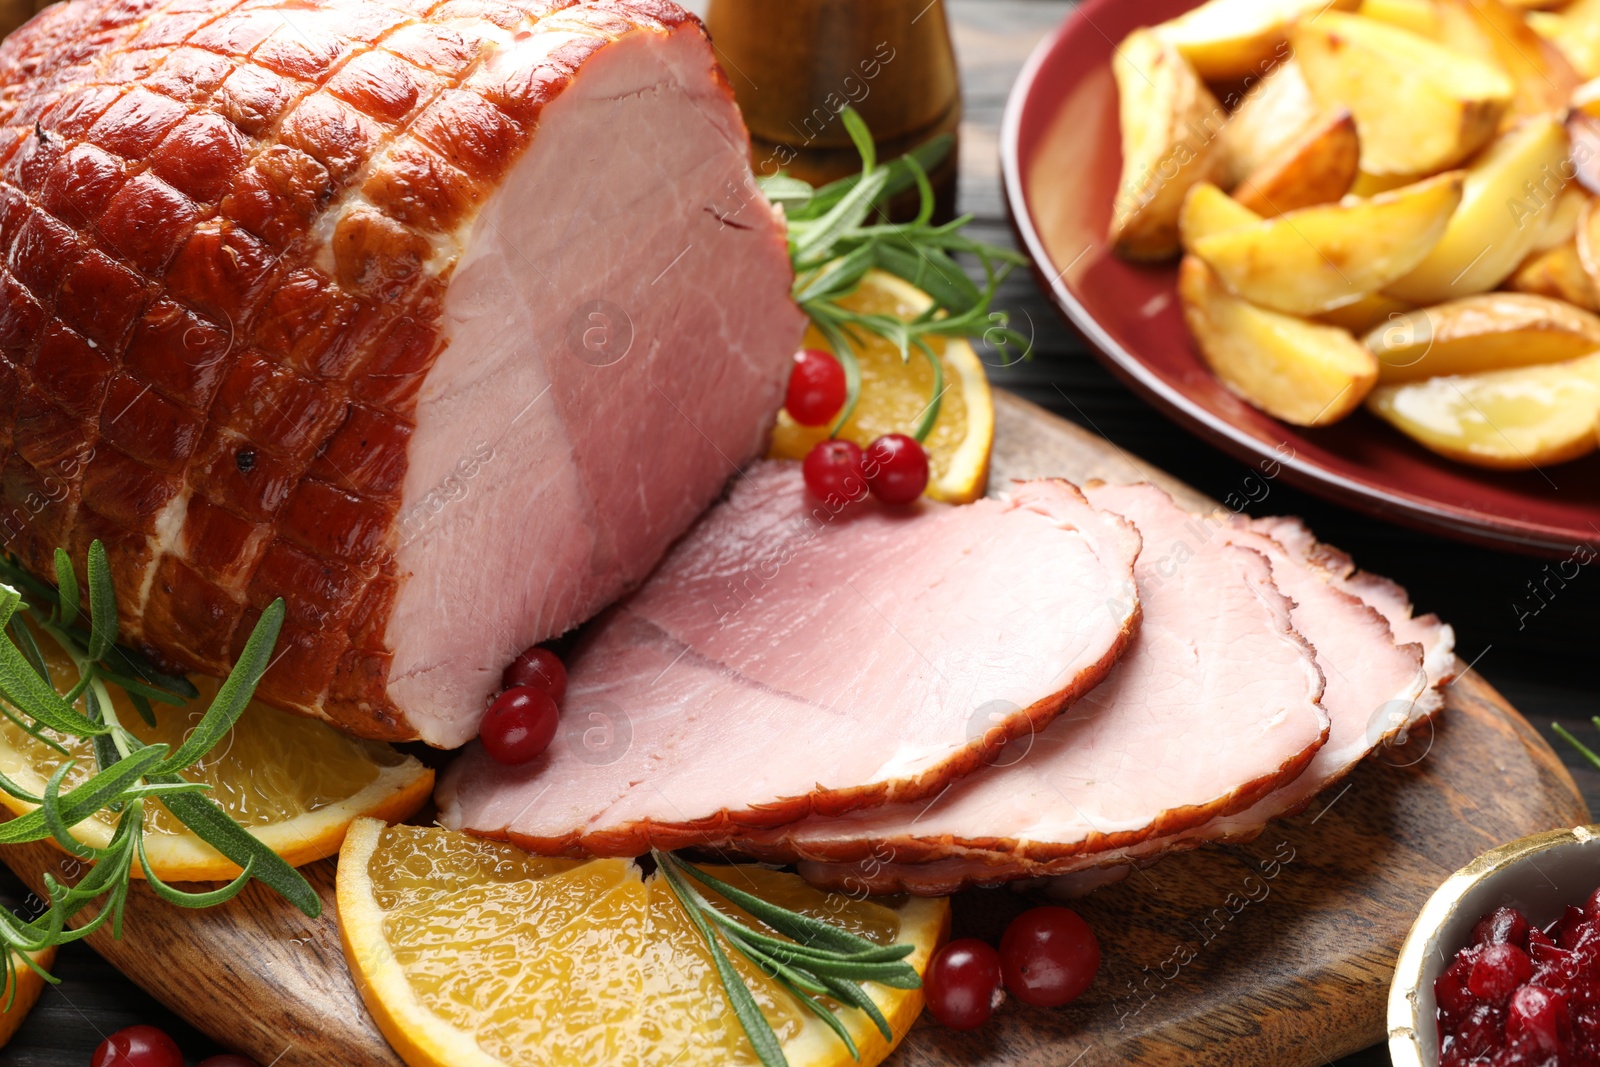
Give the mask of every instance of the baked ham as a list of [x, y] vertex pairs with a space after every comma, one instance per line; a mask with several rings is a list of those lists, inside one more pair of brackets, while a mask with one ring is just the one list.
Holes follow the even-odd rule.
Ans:
[[1244, 809], [1301, 774], [1329, 734], [1329, 721], [1318, 701], [1325, 685], [1313, 652], [1291, 624], [1291, 602], [1274, 585], [1268, 560], [1256, 549], [1236, 546], [1152, 485], [1089, 487], [1089, 501], [1132, 520], [1145, 543], [1135, 571], [1143, 612], [1141, 628], [1127, 654], [1106, 681], [1048, 728], [1001, 751], [995, 764], [951, 786], [929, 803], [878, 808], [742, 836], [733, 844], [762, 857], [860, 865], [862, 884], [877, 892], [898, 871], [920, 873], [919, 864], [969, 860], [993, 881], [1041, 874], [1053, 864], [1084, 865], [1150, 838], [1167, 836]]
[[[922, 863], [902, 862], [905, 854], [889, 841], [859, 863], [803, 863], [802, 872], [819, 884], [842, 889], [941, 895], [971, 884], [989, 884], [1050, 876], [1046, 889], [1054, 896], [1078, 896], [1125, 876], [1130, 864], [1151, 862], [1166, 854], [1212, 842], [1248, 840], [1261, 832], [1270, 820], [1294, 814], [1353, 770], [1375, 747], [1432, 712], [1440, 702], [1434, 683], [1445, 678], [1425, 671], [1425, 648], [1436, 661], [1453, 658], [1453, 634], [1434, 617], [1412, 620], [1409, 601], [1396, 585], [1355, 571], [1347, 556], [1317, 543], [1297, 520], [1192, 517], [1185, 534], [1255, 549], [1271, 560], [1274, 584], [1294, 602], [1290, 621], [1314, 648], [1326, 684], [1321, 701], [1331, 721], [1328, 740], [1301, 773], [1247, 807], [1181, 829], [1161, 831], [1126, 847], [1051, 861], [1037, 861], [1011, 851], [982, 853], [972, 850]], [[1353, 595], [1351, 589], [1369, 590], [1415, 641], [1399, 641], [1384, 610]], [[971, 787], [1005, 791], [1010, 771], [974, 777]], [[1166, 543], [1136, 515], [1150, 555]], [[1158, 609], [1155, 596], [1145, 596], [1147, 633]], [[1197, 759], [1213, 758], [1210, 752], [1196, 752]], [[1287, 545], [1267, 534], [1282, 534]], [[1119, 670], [1132, 663], [1132, 652]]]
[[81, 560], [94, 537], [110, 549], [125, 635], [186, 670], [224, 672], [265, 604], [283, 595], [290, 613], [262, 697], [367, 736], [457, 746], [471, 737], [501, 670], [519, 649], [579, 624], [639, 581], [742, 463], [760, 451], [801, 334], [781, 222], [750, 182], [747, 135], [700, 23], [665, 0], [76, 0], [52, 6], [0, 46], [0, 535], [31, 570], [50, 578], [57, 545]]
[[[805, 494], [798, 465], [765, 462], [734, 480], [729, 498], [700, 521], [641, 588], [591, 627], [571, 655], [562, 731], [543, 755], [520, 767], [500, 766], [474, 744], [447, 769], [436, 795], [443, 824], [550, 854], [636, 855], [650, 848], [722, 843], [747, 830], [932, 795], [1018, 735], [1039, 729], [1108, 674], [1131, 637], [1141, 612], [1132, 577], [1140, 540], [1129, 523], [1091, 505], [1067, 482], [1043, 481], [1018, 484], [1008, 498], [952, 507], [925, 501], [913, 509], [885, 508], [867, 500], [836, 513]], [[1321, 737], [1309, 656], [1281, 632], [1267, 653], [1295, 658], [1306, 707], [1293, 706], [1294, 759]], [[1276, 693], [1277, 679], [1246, 689]]]

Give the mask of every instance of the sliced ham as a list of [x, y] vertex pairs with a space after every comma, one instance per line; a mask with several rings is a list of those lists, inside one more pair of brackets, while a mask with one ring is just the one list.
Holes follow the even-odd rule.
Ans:
[[283, 595], [290, 615], [261, 696], [369, 736], [459, 745], [471, 737], [502, 668], [521, 648], [576, 626], [640, 581], [740, 465], [762, 449], [804, 321], [793, 305], [782, 222], [751, 184], [747, 134], [699, 21], [665, 0], [453, 0], [383, 4], [360, 0], [77, 0], [51, 7], [0, 45], [0, 465], [0, 540], [47, 579], [57, 545], [80, 560], [94, 537], [110, 549], [125, 635], [186, 670], [225, 671], [264, 605]]
[[[925, 864], [873, 861], [854, 864], [804, 864], [806, 876], [829, 887], [941, 895], [970, 884], [994, 884], [1023, 878], [1051, 877], [1043, 889], [1058, 897], [1078, 896], [1124, 877], [1130, 864], [1149, 862], [1167, 853], [1212, 842], [1252, 839], [1270, 820], [1296, 813], [1354, 769], [1375, 746], [1416, 721], [1437, 697], [1425, 665], [1423, 644], [1397, 641], [1386, 615], [1392, 615], [1412, 634], [1449, 645], [1449, 631], [1434, 619], [1414, 621], [1404, 591], [1382, 579], [1356, 575], [1346, 556], [1316, 542], [1298, 521], [1230, 519], [1219, 516], [1193, 517], [1187, 533], [1254, 549], [1270, 558], [1274, 582], [1295, 604], [1290, 615], [1296, 629], [1312, 644], [1327, 684], [1321, 700], [1331, 720], [1328, 740], [1300, 775], [1248, 807], [1177, 832], [1156, 834], [1129, 847], [1066, 860], [1031, 862], [1011, 854], [968, 853]], [[1386, 612], [1352, 594], [1353, 588], [1381, 593]], [[1147, 541], [1147, 558], [1162, 543], [1136, 518]], [[1284, 534], [1286, 546], [1267, 533]], [[1147, 596], [1147, 614], [1155, 609]]]
[[953, 507], [926, 502], [911, 509], [888, 509], [866, 501], [836, 513], [806, 495], [797, 464], [760, 463], [735, 479], [728, 499], [707, 513], [641, 588], [588, 630], [570, 659], [563, 732], [544, 755], [524, 767], [500, 767], [474, 744], [448, 768], [437, 795], [443, 824], [548, 853], [635, 855], [649, 848], [721, 843], [746, 830], [932, 794], [1018, 735], [1039, 729], [1104, 677], [1128, 644], [1141, 613], [1132, 575], [1140, 541], [1131, 524], [1091, 505], [1068, 483], [1045, 481], [1020, 484], [1009, 498]]
[[[1291, 603], [1273, 583], [1270, 563], [1256, 547], [1237, 546], [1151, 485], [1090, 487], [1090, 503], [1124, 515], [1138, 527], [1145, 545], [1136, 572], [1145, 618], [1133, 646], [1106, 682], [1034, 738], [1017, 759], [1018, 741], [1000, 753], [999, 763], [950, 786], [929, 804], [886, 807], [743, 836], [734, 844], [762, 856], [832, 862], [835, 885], [850, 877], [876, 892], [894, 881], [913, 889], [924, 864], [941, 879], [950, 867], [962, 872], [953, 882], [1015, 878], [1044, 871], [1053, 863], [1090, 864], [1149, 838], [1166, 837], [1246, 809], [1301, 774], [1329, 736], [1329, 720], [1318, 703], [1324, 684], [1313, 651], [1291, 625]], [[809, 864], [807, 876], [825, 875]]]
[[1457, 674], [1453, 629], [1433, 614], [1416, 616], [1409, 596], [1403, 587], [1389, 579], [1356, 569], [1352, 559], [1343, 551], [1318, 541], [1301, 520], [1289, 517], [1274, 517], [1254, 520], [1255, 527], [1280, 543], [1292, 554], [1323, 569], [1338, 587], [1358, 597], [1385, 616], [1398, 642], [1420, 644], [1424, 651], [1424, 668], [1428, 675], [1429, 689], [1416, 703], [1416, 712], [1421, 719], [1430, 716], [1443, 707], [1443, 689]]

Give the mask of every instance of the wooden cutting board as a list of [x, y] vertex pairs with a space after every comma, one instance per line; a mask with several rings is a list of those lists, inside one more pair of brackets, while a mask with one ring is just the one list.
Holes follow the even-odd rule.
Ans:
[[[1542, 739], [1497, 692], [1470, 670], [1447, 690], [1448, 705], [1436, 730], [1415, 733], [1406, 746], [1380, 753], [1298, 818], [1272, 825], [1256, 843], [1176, 856], [1075, 904], [1098, 933], [1105, 953], [1101, 972], [1088, 995], [1056, 1012], [1008, 1005], [989, 1026], [966, 1035], [949, 1032], [923, 1017], [892, 1061], [898, 1067], [1138, 1064], [1311, 1067], [1384, 1039], [1384, 998], [1397, 949], [1421, 903], [1449, 873], [1492, 846], [1541, 829], [1584, 823], [1590, 816], [1574, 782]], [[321, 919], [307, 919], [255, 884], [228, 905], [198, 913], [169, 908], [140, 888], [130, 898], [124, 939], [116, 942], [100, 930], [88, 942], [124, 973], [218, 1041], [273, 1067], [397, 1067], [399, 1062], [373, 1026], [343, 964], [333, 903], [334, 863], [326, 860], [306, 870], [327, 904]], [[998, 394], [994, 486], [1028, 475], [1155, 481], [1197, 509], [1213, 503], [1098, 438], [1008, 394]], [[956, 932], [997, 940], [1007, 920], [1033, 902], [1011, 891], [963, 893], [956, 901]], [[71, 874], [61, 853], [42, 844], [0, 850], [0, 857], [37, 890], [44, 871]]]

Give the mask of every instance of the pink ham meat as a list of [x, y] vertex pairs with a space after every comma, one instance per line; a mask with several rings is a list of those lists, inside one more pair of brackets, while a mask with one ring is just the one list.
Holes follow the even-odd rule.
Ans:
[[797, 464], [762, 463], [734, 480], [729, 499], [706, 514], [643, 587], [590, 629], [570, 659], [563, 732], [544, 755], [525, 767], [499, 767], [474, 745], [447, 770], [437, 794], [443, 824], [548, 853], [635, 855], [649, 848], [723, 842], [745, 830], [931, 794], [1015, 736], [1042, 727], [1109, 672], [1136, 628], [1140, 611], [1132, 577], [1140, 540], [1129, 523], [1091, 506], [1066, 482], [1020, 484], [1009, 498], [951, 507], [926, 502], [909, 511], [857, 504], [836, 515], [805, 494]]
[[[1331, 720], [1328, 740], [1301, 774], [1247, 808], [1175, 833], [1156, 834], [1127, 848], [1055, 862], [1022, 863], [1015, 856], [971, 853], [920, 865], [881, 861], [856, 864], [805, 864], [807, 877], [830, 886], [941, 895], [967, 885], [1051, 876], [1046, 888], [1053, 896], [1078, 896], [1124, 876], [1130, 863], [1147, 863], [1169, 852], [1213, 842], [1252, 839], [1272, 819], [1294, 814], [1356, 767], [1376, 745], [1428, 712], [1436, 693], [1424, 665], [1424, 645], [1414, 642], [1398, 643], [1383, 612], [1349, 592], [1354, 587], [1384, 592], [1387, 606], [1403, 622], [1410, 619], [1410, 605], [1396, 585], [1364, 575], [1360, 582], [1345, 581], [1354, 572], [1345, 556], [1315, 542], [1297, 520], [1194, 517], [1186, 529], [1190, 535], [1253, 548], [1270, 558], [1274, 582], [1295, 604], [1290, 617], [1296, 629], [1313, 645], [1327, 684], [1321, 701]], [[1413, 621], [1410, 632], [1449, 645], [1449, 631], [1434, 620]], [[1162, 543], [1140, 522], [1150, 554]], [[1265, 531], [1285, 533], [1291, 545], [1281, 544]]]
[[[1124, 515], [1138, 527], [1145, 546], [1136, 573], [1145, 618], [1132, 648], [1105, 683], [1035, 737], [1012, 764], [993, 766], [955, 784], [928, 804], [888, 807], [746, 835], [734, 844], [764, 857], [824, 861], [836, 865], [832, 880], [878, 891], [897, 879], [914, 888], [921, 866], [974, 865], [992, 880], [1023, 876], [1052, 863], [1086, 863], [1154, 836], [1170, 835], [1249, 807], [1302, 772], [1328, 737], [1329, 722], [1318, 702], [1324, 684], [1312, 651], [1291, 625], [1291, 603], [1273, 584], [1268, 559], [1253, 548], [1231, 545], [1152, 485], [1091, 487], [1085, 491], [1094, 505]], [[1017, 748], [1007, 747], [998, 758], [1002, 765]]]
[[262, 697], [367, 736], [458, 746], [471, 737], [502, 668], [522, 647], [571, 629], [639, 582], [742, 464], [762, 449], [804, 321], [794, 305], [783, 224], [752, 184], [747, 134], [700, 22], [662, 0], [76, 0], [51, 6], [0, 46], [0, 540], [32, 570], [51, 579], [58, 545], [80, 560], [95, 537], [110, 550], [125, 635], [181, 668], [223, 673], [270, 600], [286, 597], [289, 617]]
[[1433, 614], [1417, 616], [1406, 590], [1392, 580], [1357, 569], [1352, 559], [1341, 550], [1319, 542], [1301, 520], [1289, 516], [1254, 520], [1253, 527], [1277, 541], [1294, 556], [1321, 569], [1337, 587], [1359, 598], [1382, 614], [1388, 622], [1398, 642], [1421, 644], [1429, 687], [1415, 705], [1418, 718], [1430, 716], [1443, 707], [1443, 690], [1457, 675], [1453, 628]]

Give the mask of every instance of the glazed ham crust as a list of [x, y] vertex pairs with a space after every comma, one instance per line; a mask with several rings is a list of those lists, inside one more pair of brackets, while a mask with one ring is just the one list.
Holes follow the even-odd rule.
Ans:
[[[46, 577], [57, 545], [81, 560], [95, 537], [110, 550], [125, 635], [180, 668], [224, 672], [268, 602], [285, 596], [289, 615], [260, 695], [278, 705], [324, 717], [366, 737], [417, 737], [389, 688], [394, 642], [386, 627], [406, 574], [396, 563], [400, 513], [420, 390], [443, 347], [444, 296], [473, 218], [533, 140], [543, 112], [596, 53], [628, 35], [694, 36], [731, 116], [732, 102], [694, 17], [660, 0], [288, 0], [77, 0], [51, 7], [0, 46], [0, 532], [6, 548]], [[535, 640], [577, 623], [642, 575], [653, 557], [597, 581]], [[730, 473], [726, 467], [686, 489], [686, 514], [664, 521], [649, 547], [658, 555]], [[428, 741], [456, 745], [473, 734], [482, 694], [461, 694], [468, 721], [441, 727]], [[771, 390], [754, 405], [770, 415], [782, 371], [774, 365]], [[768, 258], [786, 273], [780, 230]]]

